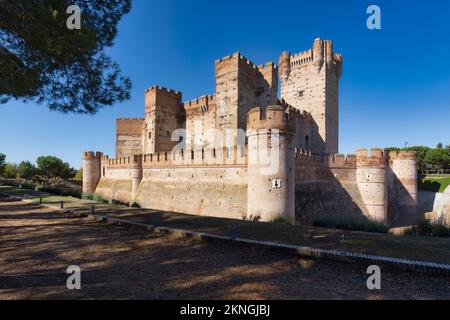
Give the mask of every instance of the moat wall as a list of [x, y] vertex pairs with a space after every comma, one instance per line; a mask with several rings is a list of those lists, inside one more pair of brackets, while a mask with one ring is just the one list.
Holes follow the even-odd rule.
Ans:
[[194, 168], [188, 167], [143, 169], [143, 178], [138, 187], [137, 194], [133, 197], [131, 186], [131, 169], [117, 169], [109, 170], [106, 177], [100, 180], [96, 193], [109, 200], [115, 199], [124, 202], [134, 202], [143, 207], [160, 210], [209, 216], [216, 216], [240, 219], [245, 218], [247, 211], [247, 169], [243, 166], [230, 167]]

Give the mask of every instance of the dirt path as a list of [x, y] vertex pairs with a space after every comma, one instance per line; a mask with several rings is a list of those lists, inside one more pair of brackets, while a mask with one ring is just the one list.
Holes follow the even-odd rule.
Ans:
[[[33, 205], [28, 205], [21, 202], [6, 202], [0, 200], [0, 299], [156, 299], [412, 299], [450, 299], [450, 278], [388, 271], [382, 271], [382, 291], [369, 291], [366, 287], [365, 267], [339, 263], [302, 259], [275, 253], [255, 250], [149, 233], [139, 229], [102, 223], [85, 218], [76, 218]], [[82, 268], [82, 290], [67, 290], [65, 268], [74, 264]]]

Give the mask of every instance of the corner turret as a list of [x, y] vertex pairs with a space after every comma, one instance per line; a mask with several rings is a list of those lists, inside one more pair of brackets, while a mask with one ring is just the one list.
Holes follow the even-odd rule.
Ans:
[[274, 105], [268, 107], [264, 110], [258, 107], [251, 109], [247, 116], [248, 158], [248, 172], [247, 219], [259, 219], [263, 221], [273, 221], [279, 219], [283, 219], [291, 223], [295, 223], [295, 176], [294, 149], [291, 144], [295, 133], [295, 116], [286, 112], [281, 106]]
[[82, 193], [94, 193], [96, 189], [101, 176], [101, 161], [104, 155], [100, 152], [86, 151], [83, 154], [83, 180]]

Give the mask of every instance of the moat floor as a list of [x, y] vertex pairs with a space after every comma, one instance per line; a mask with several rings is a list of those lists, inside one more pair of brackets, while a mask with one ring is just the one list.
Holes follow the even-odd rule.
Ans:
[[[0, 299], [312, 299], [450, 299], [450, 278], [394, 271], [382, 271], [382, 290], [369, 291], [366, 286], [366, 266], [356, 266], [351, 264], [310, 260], [259, 250], [254, 250], [151, 233], [140, 229], [103, 223], [87, 218], [79, 218], [62, 214], [48, 208], [44, 208], [18, 201], [0, 201]], [[66, 285], [67, 275], [64, 270], [70, 265], [81, 266], [81, 290], [67, 290]]]

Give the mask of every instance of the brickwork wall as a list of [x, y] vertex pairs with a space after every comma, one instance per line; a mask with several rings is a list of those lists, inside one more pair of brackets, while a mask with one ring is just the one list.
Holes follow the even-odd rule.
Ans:
[[116, 120], [116, 148], [115, 157], [119, 158], [135, 154], [139, 154], [142, 153], [142, 132], [143, 128], [144, 120], [143, 118], [121, 118]]

